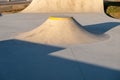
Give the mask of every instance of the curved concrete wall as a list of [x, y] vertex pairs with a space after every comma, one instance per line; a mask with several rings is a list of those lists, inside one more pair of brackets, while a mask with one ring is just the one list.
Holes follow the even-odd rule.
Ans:
[[21, 12], [28, 13], [26, 12], [31, 13], [73, 13], [88, 12], [100, 12], [98, 13], [104, 12], [103, 5], [103, 0], [33, 0], [31, 4], [24, 10]]

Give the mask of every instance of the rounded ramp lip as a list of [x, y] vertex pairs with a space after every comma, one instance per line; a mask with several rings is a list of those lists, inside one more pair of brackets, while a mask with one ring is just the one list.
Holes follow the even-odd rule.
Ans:
[[74, 18], [72, 17], [67, 17], [63, 16], [65, 17], [53, 16], [51, 16], [47, 19], [52, 20], [68, 20]]

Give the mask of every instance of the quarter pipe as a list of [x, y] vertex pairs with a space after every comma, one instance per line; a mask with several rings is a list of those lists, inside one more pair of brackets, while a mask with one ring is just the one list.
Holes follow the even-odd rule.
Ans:
[[99, 13], [104, 12], [103, 7], [103, 0], [33, 0], [31, 4], [24, 10], [21, 12], [26, 13], [73, 13], [88, 12], [95, 12]]

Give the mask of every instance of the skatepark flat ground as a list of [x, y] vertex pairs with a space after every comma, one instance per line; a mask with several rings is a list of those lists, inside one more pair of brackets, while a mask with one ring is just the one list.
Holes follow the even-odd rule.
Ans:
[[[0, 16], [0, 69], [0, 79], [3, 80], [51, 80], [103, 80], [120, 80], [120, 20], [111, 18], [102, 13], [91, 13], [69, 14], [47, 14], [27, 13], [29, 14], [23, 13], [19, 13], [15, 14], [12, 14]], [[106, 34], [108, 38], [106, 40], [98, 42], [87, 44], [80, 44], [64, 47], [47, 45], [23, 41], [15, 39], [15, 35], [16, 36], [21, 33], [32, 30], [44, 22], [48, 17], [53, 15], [54, 16], [68, 16], [73, 17], [90, 32], [96, 35], [105, 34]]]
[[[3, 40], [1, 39], [6, 39], [7, 36], [7, 38], [9, 37], [13, 37], [10, 35], [14, 35], [14, 36], [22, 32], [25, 32], [33, 29], [37, 27], [43, 23], [48, 17], [53, 15], [54, 16], [67, 16], [74, 17], [81, 25], [85, 26], [99, 24], [97, 25], [101, 24], [102, 26], [102, 23], [107, 23], [105, 24], [112, 22], [118, 22], [119, 24], [120, 20], [118, 19], [114, 19], [109, 17], [104, 14], [98, 13], [99, 14], [93, 13], [88, 13], [72, 14], [49, 14], [45, 13], [47, 14], [33, 13], [16, 13], [18, 14], [14, 14], [4, 15], [0, 17], [1, 31], [0, 39]], [[8, 34], [6, 33], [7, 31], [8, 33]], [[114, 24], [113, 25], [114, 27]]]

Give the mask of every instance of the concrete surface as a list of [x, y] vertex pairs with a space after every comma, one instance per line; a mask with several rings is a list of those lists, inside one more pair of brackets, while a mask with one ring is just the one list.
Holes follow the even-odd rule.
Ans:
[[95, 12], [99, 13], [103, 12], [104, 8], [103, 7], [103, 0], [97, 0], [99, 1], [93, 0], [73, 0], [75, 1], [71, 0], [33, 0], [29, 6], [24, 10], [21, 12], [26, 13], [73, 13], [88, 12]]
[[[120, 31], [120, 20], [114, 19], [107, 16], [103, 13], [99, 13], [94, 13], [64, 14], [51, 14], [29, 13], [20, 13], [0, 16], [0, 80], [120, 80], [120, 35], [119, 37]], [[33, 29], [42, 24], [49, 16], [71, 16], [75, 18], [85, 29], [93, 34], [99, 35], [104, 34], [108, 35], [108, 39], [99, 42], [87, 44], [80, 44], [64, 47], [49, 45], [34, 43], [15, 39], [14, 37], [21, 33], [32, 30]]]
[[106, 38], [106, 35], [102, 34], [104, 35], [97, 35], [96, 37], [96, 34], [92, 34], [85, 29], [84, 28], [81, 24], [80, 24], [72, 17], [64, 17], [66, 16], [61, 17], [55, 16], [57, 17], [53, 16], [50, 16], [43, 24], [32, 30], [24, 33], [22, 33], [15, 38], [17, 39], [31, 42], [38, 43], [52, 45], [71, 45], [80, 44], [93, 43], [99, 41], [101, 41], [109, 38]]
[[[100, 80], [98, 79], [107, 80], [119, 80], [120, 78], [120, 62], [119, 64], [120, 58], [120, 49], [119, 51], [120, 44], [119, 46], [120, 40], [119, 42], [120, 36], [119, 37], [120, 29], [120, 20], [110, 18], [104, 14], [89, 13], [84, 14], [80, 13], [82, 14], [15, 14], [7, 15], [0, 17], [0, 47], [0, 54], [1, 58], [0, 63], [1, 64], [0, 69], [1, 70], [0, 75], [1, 80], [11, 80], [9, 79], [25, 80], [29, 79], [30, 80], [37, 80], [41, 79], [48, 80], [50, 79], [55, 80], [85, 80], [91, 80], [89, 79], [96, 80]], [[100, 42], [89, 44], [81, 44], [70, 46], [66, 48], [62, 47], [52, 46], [41, 44], [27, 42], [25, 41], [15, 40], [14, 37], [23, 32], [25, 32], [31, 30], [35, 28], [41, 24], [51, 15], [61, 15], [72, 16], [87, 29], [93, 33], [103, 34], [104, 33], [109, 36], [109, 39]], [[95, 29], [98, 31], [93, 31]]]

